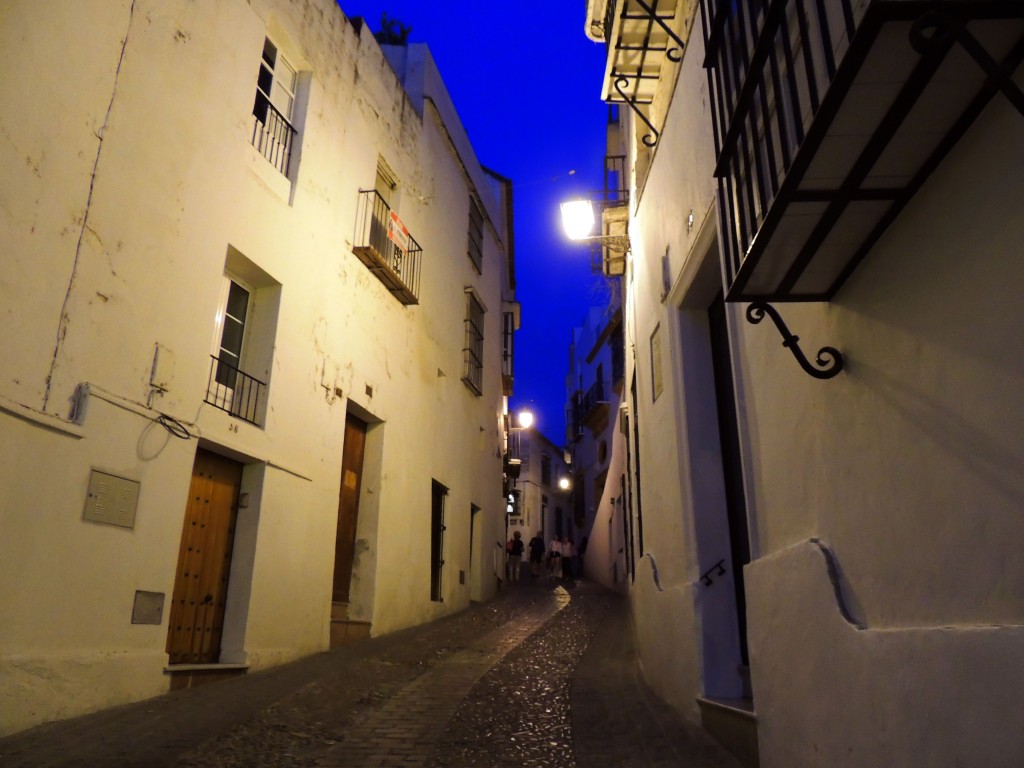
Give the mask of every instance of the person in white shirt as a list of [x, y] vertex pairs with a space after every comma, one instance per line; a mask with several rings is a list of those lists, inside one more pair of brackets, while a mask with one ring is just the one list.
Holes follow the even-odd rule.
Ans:
[[550, 543], [548, 553], [548, 571], [550, 578], [560, 578], [562, 571], [561, 557], [562, 551], [562, 546], [558, 537], [554, 537]]
[[562, 542], [562, 555], [561, 559], [562, 565], [562, 574], [564, 578], [574, 578], [574, 560], [575, 548], [571, 537], [563, 537]]

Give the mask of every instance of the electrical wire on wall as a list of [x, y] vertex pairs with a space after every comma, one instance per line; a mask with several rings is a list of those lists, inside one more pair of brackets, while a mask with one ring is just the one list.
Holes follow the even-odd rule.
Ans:
[[135, 401], [105, 390], [90, 382], [83, 382], [75, 389], [74, 403], [70, 417], [71, 421], [80, 425], [84, 422], [87, 402], [90, 395], [114, 406], [138, 415], [160, 426], [176, 439], [189, 440], [200, 436], [197, 424], [184, 421], [170, 415], [154, 409], [143, 403]]

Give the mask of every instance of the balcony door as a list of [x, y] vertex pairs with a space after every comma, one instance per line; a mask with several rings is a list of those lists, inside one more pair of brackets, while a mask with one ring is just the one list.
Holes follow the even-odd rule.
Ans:
[[246, 381], [247, 377], [242, 368], [242, 362], [251, 302], [251, 290], [235, 280], [225, 276], [215, 321], [214, 354], [216, 361], [208, 396], [220, 407], [237, 416], [248, 418], [252, 410], [250, 394]]

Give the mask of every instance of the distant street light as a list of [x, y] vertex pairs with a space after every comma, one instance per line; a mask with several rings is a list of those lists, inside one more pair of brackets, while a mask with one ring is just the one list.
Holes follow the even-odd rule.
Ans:
[[570, 489], [571, 485], [571, 481], [566, 477], [561, 477], [558, 482], [558, 486], [561, 490], [565, 491]]
[[518, 418], [519, 426], [523, 428], [528, 428], [533, 425], [534, 417], [530, 411], [524, 410], [519, 412], [517, 418]]

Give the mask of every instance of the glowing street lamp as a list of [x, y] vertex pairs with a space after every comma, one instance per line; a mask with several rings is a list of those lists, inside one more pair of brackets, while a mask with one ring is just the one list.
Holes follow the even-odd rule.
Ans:
[[518, 412], [517, 418], [520, 428], [528, 428], [533, 425], [534, 417], [530, 411], [525, 410]]
[[615, 235], [591, 235], [596, 221], [594, 209], [592, 202], [588, 200], [572, 200], [560, 204], [563, 229], [567, 237], [571, 240], [579, 242], [590, 242], [602, 244], [613, 251], [624, 253], [630, 252], [631, 245], [627, 234]]
[[595, 216], [592, 203], [587, 200], [574, 200], [561, 203], [560, 207], [563, 227], [568, 238], [572, 240], [584, 240], [590, 236], [595, 223]]
[[571, 482], [568, 477], [561, 477], [558, 482], [558, 486], [561, 490], [566, 491], [571, 488]]

